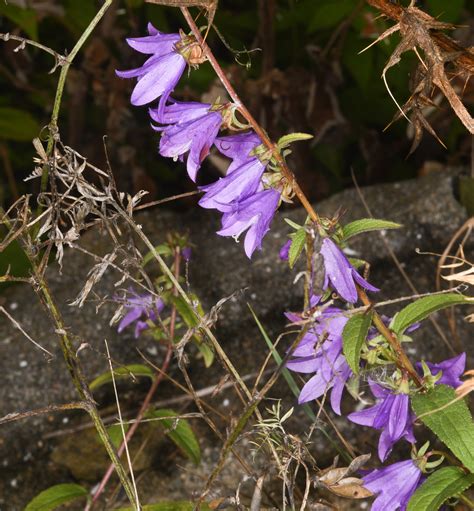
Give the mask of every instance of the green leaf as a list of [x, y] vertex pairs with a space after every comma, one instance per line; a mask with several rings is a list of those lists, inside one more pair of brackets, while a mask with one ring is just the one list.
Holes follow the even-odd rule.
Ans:
[[[136, 377], [146, 376], [152, 379], [154, 378], [154, 374], [153, 370], [149, 367], [144, 365], [138, 364], [132, 364], [130, 365], [124, 366], [114, 369], [114, 376], [115, 380], [120, 380]], [[90, 384], [90, 389], [94, 390], [98, 388], [104, 384], [112, 381], [112, 376], [109, 370], [108, 372], [104, 373], [93, 380]]]
[[380, 219], [366, 218], [355, 221], [348, 224], [343, 227], [343, 236], [345, 240], [362, 233], [367, 232], [378, 230], [392, 229], [396, 229], [402, 227], [402, 225], [397, 223]]
[[322, 29], [326, 29], [334, 27], [340, 23], [343, 19], [353, 11], [356, 7], [354, 0], [318, 0], [317, 4], [312, 10], [312, 18], [309, 23], [307, 31], [311, 33]]
[[303, 227], [300, 225], [288, 218], [284, 218], [284, 221], [289, 225], [296, 230], [298, 230]]
[[354, 315], [347, 322], [343, 330], [343, 352], [348, 364], [354, 373], [358, 374], [359, 370], [359, 366], [362, 347], [366, 339], [372, 320], [372, 311], [367, 314], [363, 313]]
[[18, 109], [5, 107], [0, 107], [0, 139], [19, 141], [27, 141], [31, 140], [37, 136], [40, 130], [39, 124], [37, 122], [28, 112]]
[[169, 246], [165, 244], [161, 244], [154, 247], [154, 251], [150, 251], [145, 255], [143, 259], [142, 264], [143, 267], [151, 261], [155, 260], [155, 253], [162, 256], [168, 256], [172, 254], [172, 252]]
[[435, 312], [448, 307], [456, 305], [474, 303], [473, 300], [458, 293], [445, 293], [425, 297], [418, 299], [399, 311], [390, 325], [392, 329], [397, 335], [401, 335], [410, 325], [422, 321]]
[[[26, 8], [22, 8], [11, 3], [7, 3], [1, 0], [0, 5], [0, 15], [3, 15], [8, 18], [26, 32], [31, 39], [36, 40], [38, 39], [38, 25], [36, 12], [32, 9]], [[1, 113], [0, 118], [1, 120]]]
[[408, 504], [407, 511], [437, 511], [447, 499], [461, 493], [474, 484], [474, 474], [466, 474], [461, 468], [452, 466], [442, 468], [430, 475], [427, 479], [416, 491], [411, 498]]
[[177, 446], [183, 453], [193, 461], [196, 465], [200, 463], [201, 453], [199, 443], [188, 422], [184, 419], [175, 419], [171, 418], [179, 416], [176, 412], [170, 409], [160, 409], [147, 412], [147, 417], [160, 419], [159, 424], [166, 429], [165, 433]]
[[60, 484], [51, 487], [37, 495], [26, 506], [24, 511], [47, 511], [56, 509], [61, 505], [81, 497], [85, 497], [89, 494], [88, 490], [77, 484]]
[[292, 240], [289, 251], [288, 256], [288, 260], [290, 268], [293, 268], [298, 259], [301, 254], [306, 242], [306, 232], [304, 228], [302, 228], [297, 231], [291, 235]]
[[309, 140], [309, 139], [313, 138], [313, 135], [304, 133], [296, 132], [298, 133], [291, 133], [283, 136], [278, 140], [277, 145], [280, 150], [285, 148], [287, 147], [292, 143], [299, 141]]
[[212, 348], [207, 344], [201, 340], [196, 340], [197, 347], [203, 358], [205, 367], [208, 368], [211, 366], [214, 360], [214, 352]]
[[[157, 503], [145, 505], [141, 507], [143, 511], [193, 511], [195, 508], [195, 503], [188, 501], [165, 501]], [[210, 511], [211, 508], [205, 503], [199, 508], [203, 511]], [[135, 511], [130, 507], [113, 510], [116, 511]]]
[[411, 401], [413, 409], [420, 420], [438, 436], [470, 471], [474, 473], [474, 424], [468, 408], [464, 400], [455, 401], [457, 397], [454, 388], [439, 383], [431, 390], [423, 394], [414, 394]]
[[465, 4], [465, 0], [427, 0], [426, 4], [430, 13], [435, 17], [439, 19], [439, 21], [451, 23], [457, 22], [460, 18]]
[[[188, 327], [193, 328], [199, 326], [199, 321], [193, 308], [180, 296], [172, 296], [171, 299], [172, 303], [175, 307], [182, 319]], [[193, 301], [193, 296], [188, 297]]]
[[[123, 433], [121, 424], [115, 424], [107, 427], [107, 431], [114, 447], [117, 449], [119, 448], [123, 440]], [[123, 424], [123, 428], [126, 434], [129, 428], [129, 424]]]

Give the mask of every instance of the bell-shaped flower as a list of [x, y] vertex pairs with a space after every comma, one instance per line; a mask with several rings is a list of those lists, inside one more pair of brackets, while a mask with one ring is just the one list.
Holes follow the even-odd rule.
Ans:
[[[156, 122], [163, 125], [180, 124], [188, 122], [207, 114], [211, 105], [207, 103], [193, 102], [181, 102], [170, 98], [170, 102], [161, 109], [159, 108], [150, 108], [149, 111], [150, 117]], [[165, 128], [161, 128], [154, 126], [155, 131], [161, 131]]]
[[164, 128], [154, 127], [157, 131], [162, 131], [162, 134], [159, 146], [159, 151], [162, 156], [183, 159], [185, 154], [189, 152], [187, 159], [187, 170], [191, 179], [195, 182], [197, 174], [202, 162], [209, 153], [212, 146], [222, 124], [223, 120], [221, 111], [211, 109], [211, 105], [192, 102], [188, 103], [190, 109], [189, 120], [184, 120], [187, 114], [183, 113], [185, 110], [185, 103], [179, 104], [180, 112], [177, 116], [178, 122]]
[[325, 289], [330, 285], [338, 293], [341, 298], [350, 303], [356, 303], [358, 298], [356, 284], [367, 290], [376, 292], [380, 290], [373, 286], [360, 276], [358, 272], [354, 269], [345, 255], [339, 247], [329, 237], [324, 238], [320, 252], [324, 259], [325, 277], [324, 287]]
[[169, 95], [178, 82], [186, 66], [187, 62], [183, 54], [176, 49], [176, 45], [182, 41], [182, 36], [178, 34], [169, 34], [161, 33], [149, 23], [148, 28], [149, 36], [134, 38], [128, 38], [127, 43], [138, 52], [151, 55], [141, 67], [125, 71], [115, 71], [120, 78], [137, 78], [138, 82], [134, 88], [131, 97], [131, 103], [137, 106], [147, 104], [163, 96], [160, 103], [164, 106]]
[[371, 507], [371, 511], [405, 511], [411, 497], [422, 481], [422, 471], [412, 459], [406, 461], [398, 462], [383, 468], [373, 470], [363, 477], [364, 487], [373, 493], [376, 497]]
[[394, 444], [403, 437], [410, 443], [415, 443], [412, 424], [414, 417], [410, 410], [409, 399], [409, 395], [402, 393], [397, 393], [382, 387], [369, 379], [369, 384], [372, 392], [377, 400], [376, 404], [361, 411], [352, 413], [348, 415], [349, 420], [357, 424], [372, 427], [382, 431], [379, 439], [378, 454], [381, 461], [385, 460], [391, 451]]
[[249, 132], [217, 138], [215, 144], [220, 153], [233, 160], [227, 171], [227, 175], [231, 173], [245, 163], [256, 158], [256, 156], [250, 154], [256, 147], [262, 144], [261, 140], [255, 132], [249, 130]]
[[268, 231], [271, 222], [279, 205], [281, 193], [270, 187], [269, 189], [258, 192], [241, 201], [237, 201], [232, 204], [232, 209], [224, 214], [222, 218], [222, 227], [216, 234], [223, 236], [231, 236], [237, 239], [246, 230], [244, 246], [246, 255], [250, 258], [255, 250], [261, 248], [263, 238]]
[[265, 165], [256, 158], [254, 158], [244, 163], [238, 168], [216, 182], [210, 185], [200, 187], [205, 193], [198, 203], [201, 207], [209, 209], [216, 209], [222, 212], [229, 212], [234, 208], [236, 202], [241, 202], [263, 188], [261, 181], [262, 176], [265, 170]]
[[[460, 378], [465, 371], [466, 359], [466, 353], [462, 353], [457, 356], [436, 364], [435, 363], [425, 362], [434, 378], [441, 372], [440, 378], [434, 383], [448, 385], [454, 388], [456, 388], [462, 384], [462, 380]], [[417, 369], [421, 371], [422, 367], [420, 363], [416, 363]]]
[[164, 308], [164, 304], [162, 300], [149, 294], [138, 295], [127, 298], [124, 305], [128, 311], [121, 320], [118, 326], [118, 332], [120, 333], [127, 327], [133, 323], [135, 323], [135, 338], [138, 338], [141, 332], [149, 328], [147, 320], [156, 321], [158, 316]]

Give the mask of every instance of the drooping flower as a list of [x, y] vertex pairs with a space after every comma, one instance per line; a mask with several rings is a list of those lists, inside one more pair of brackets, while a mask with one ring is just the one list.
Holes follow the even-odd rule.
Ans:
[[231, 211], [235, 206], [235, 202], [241, 202], [254, 194], [258, 191], [264, 189], [261, 180], [262, 176], [265, 170], [265, 165], [256, 158], [254, 158], [244, 163], [238, 168], [216, 182], [199, 188], [206, 193], [200, 200], [198, 204], [202, 207], [210, 209], [217, 209], [218, 211], [225, 212]]
[[[457, 356], [436, 364], [435, 363], [425, 362], [433, 376], [437, 376], [441, 372], [441, 378], [434, 383], [438, 384], [444, 384], [456, 388], [462, 384], [461, 375], [465, 372], [466, 356], [465, 352]], [[418, 362], [416, 365], [419, 370], [423, 367]]]
[[135, 50], [141, 53], [151, 55], [140, 68], [123, 71], [115, 71], [120, 78], [137, 78], [138, 81], [131, 95], [131, 103], [136, 106], [148, 104], [163, 95], [160, 105], [164, 106], [169, 95], [178, 82], [187, 64], [186, 55], [193, 43], [189, 37], [175, 33], [171, 34], [160, 33], [150, 22], [148, 28], [148, 36], [136, 38], [128, 38], [127, 43]]
[[258, 192], [241, 201], [234, 202], [231, 210], [225, 213], [222, 218], [222, 227], [216, 234], [223, 236], [231, 236], [237, 239], [243, 232], [247, 230], [244, 245], [246, 255], [250, 258], [255, 250], [261, 248], [263, 238], [268, 231], [271, 222], [280, 202], [281, 193], [271, 187], [269, 189]]
[[[185, 102], [177, 101], [172, 98], [170, 98], [168, 103], [162, 109], [156, 108], [150, 108], [149, 111], [150, 117], [156, 122], [163, 125], [180, 124], [191, 121], [204, 115], [208, 112], [211, 105], [207, 103], [193, 102]], [[153, 128], [158, 131], [162, 131], [164, 128], [155, 127]]]
[[[315, 373], [302, 388], [298, 400], [300, 404], [308, 402], [318, 398], [331, 391], [330, 401], [332, 410], [340, 416], [342, 395], [346, 382], [353, 374], [342, 353], [342, 331], [348, 319], [341, 314], [342, 310], [335, 308], [328, 308], [321, 315], [311, 330], [305, 334], [291, 355], [291, 359], [286, 364], [289, 370], [306, 374]], [[320, 339], [326, 339], [321, 344]]]
[[261, 140], [255, 132], [251, 131], [247, 132], [223, 137], [218, 137], [215, 141], [215, 145], [221, 154], [233, 160], [227, 171], [227, 175], [228, 175], [248, 161], [256, 158], [256, 156], [250, 154], [256, 147], [262, 144]]
[[355, 303], [358, 297], [357, 293], [356, 284], [367, 290], [376, 292], [380, 290], [373, 286], [360, 276], [358, 272], [354, 269], [345, 255], [342, 251], [329, 237], [324, 238], [320, 252], [324, 259], [325, 277], [324, 288], [326, 289], [330, 283], [332, 287], [346, 302]]
[[[202, 162], [209, 153], [211, 146], [212, 146], [222, 124], [223, 120], [222, 112], [218, 110], [213, 110], [210, 104], [205, 104], [191, 102], [179, 104], [179, 113], [176, 114], [177, 122], [164, 128], [158, 127], [153, 127], [158, 131], [162, 131], [162, 135], [159, 146], [159, 151], [162, 156], [177, 158], [183, 158], [185, 153], [189, 152], [187, 159], [187, 170], [190, 177], [195, 182], [196, 176]], [[189, 106], [189, 113], [186, 112], [186, 106]], [[156, 117], [161, 118], [160, 113]]]
[[369, 384], [372, 392], [377, 399], [376, 404], [361, 411], [352, 413], [348, 415], [349, 420], [357, 424], [372, 427], [382, 431], [379, 439], [378, 454], [381, 461], [385, 460], [391, 451], [394, 444], [403, 437], [410, 443], [415, 443], [412, 424], [414, 416], [410, 411], [409, 404], [409, 395], [402, 393], [395, 393], [369, 380]]
[[192, 255], [192, 251], [191, 247], [184, 247], [182, 250], [182, 254], [183, 258], [187, 264], [191, 259]]
[[127, 298], [124, 305], [128, 311], [121, 320], [118, 326], [118, 332], [120, 333], [128, 326], [135, 322], [135, 329], [134, 334], [136, 339], [140, 336], [141, 332], [149, 328], [147, 320], [156, 321], [158, 315], [164, 310], [164, 304], [162, 300], [149, 294], [144, 295], [138, 295]]
[[383, 468], [373, 470], [363, 477], [364, 487], [376, 495], [376, 498], [371, 507], [371, 511], [405, 511], [408, 503], [413, 494], [422, 481], [422, 471], [412, 459], [406, 461], [398, 462]]

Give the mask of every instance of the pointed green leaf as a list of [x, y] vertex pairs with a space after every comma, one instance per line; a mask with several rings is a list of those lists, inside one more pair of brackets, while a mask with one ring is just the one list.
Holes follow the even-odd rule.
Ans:
[[19, 141], [26, 141], [31, 140], [37, 136], [40, 130], [40, 127], [37, 121], [33, 118], [29, 112], [23, 110], [5, 107], [0, 107], [0, 139]]
[[158, 422], [165, 430], [166, 435], [181, 449], [183, 453], [193, 461], [196, 465], [200, 463], [201, 453], [199, 443], [188, 422], [184, 419], [173, 419], [179, 415], [176, 412], [170, 409], [160, 409], [147, 412], [147, 417], [161, 419]]
[[87, 497], [88, 493], [88, 490], [77, 484], [60, 484], [51, 487], [37, 495], [36, 497], [27, 504], [24, 511], [48, 511], [56, 509], [61, 505], [72, 501], [81, 497]]
[[349, 366], [355, 374], [358, 374], [362, 347], [366, 339], [372, 320], [372, 311], [367, 314], [362, 313], [354, 315], [347, 322], [343, 330], [343, 352]]
[[[135, 377], [148, 377], [152, 379], [154, 378], [154, 374], [153, 370], [149, 367], [144, 365], [138, 364], [133, 364], [125, 366], [114, 369], [114, 378], [117, 380], [122, 379], [127, 379]], [[104, 373], [93, 380], [90, 385], [90, 389], [94, 390], [106, 383], [111, 382], [113, 378], [109, 370], [108, 372]]]
[[280, 138], [277, 143], [277, 145], [280, 150], [289, 146], [291, 143], [299, 141], [307, 140], [313, 138], [313, 135], [304, 133], [291, 133], [286, 135], [285, 135]]
[[458, 400], [454, 389], [448, 385], [438, 384], [431, 390], [425, 393], [414, 394], [411, 401], [413, 409], [421, 421], [435, 433], [438, 437], [470, 471], [474, 473], [474, 424], [468, 408], [464, 400]]
[[343, 236], [345, 240], [346, 240], [356, 235], [366, 232], [389, 229], [396, 229], [402, 227], [402, 225], [394, 222], [379, 219], [367, 218], [363, 218], [365, 219], [360, 219], [353, 222], [349, 223], [343, 227]]
[[289, 225], [296, 230], [298, 230], [302, 228], [303, 226], [300, 225], [288, 218], [284, 218], [284, 221]]
[[425, 297], [418, 299], [399, 311], [392, 322], [391, 327], [394, 332], [399, 335], [403, 333], [408, 327], [427, 318], [428, 316], [441, 309], [456, 305], [474, 303], [474, 300], [457, 293], [445, 293]]
[[451, 466], [442, 468], [430, 475], [427, 479], [416, 491], [411, 498], [408, 504], [407, 511], [437, 511], [446, 500], [461, 493], [474, 484], [474, 474], [466, 474], [463, 470], [458, 467]]
[[[165, 501], [157, 503], [145, 505], [141, 507], [143, 511], [193, 511], [195, 508], [195, 504], [190, 501]], [[201, 511], [210, 511], [211, 508], [205, 503], [200, 506]], [[135, 511], [130, 507], [113, 510], [116, 511]]]
[[196, 340], [196, 342], [198, 349], [201, 354], [204, 361], [205, 367], [208, 368], [211, 366], [214, 360], [214, 352], [212, 348], [207, 344], [201, 340]]
[[170, 248], [167, 244], [161, 244], [154, 247], [154, 251], [149, 251], [144, 257], [142, 262], [142, 266], [144, 266], [150, 262], [151, 261], [155, 259], [155, 253], [162, 256], [168, 256], [172, 254], [172, 252]]
[[[119, 448], [123, 440], [123, 433], [121, 424], [115, 424], [107, 427], [107, 431], [112, 443], [117, 450]], [[129, 424], [123, 424], [123, 428], [126, 434], [129, 428]]]
[[293, 268], [298, 259], [301, 254], [306, 242], [306, 232], [304, 228], [302, 228], [297, 231], [291, 235], [292, 240], [288, 254], [288, 261], [290, 268]]
[[[199, 321], [195, 311], [192, 306], [187, 303], [181, 296], [172, 296], [171, 299], [172, 303], [175, 307], [182, 319], [190, 329], [199, 326]], [[203, 312], [198, 301], [194, 295], [189, 295], [190, 300], [194, 303], [198, 304], [198, 312]]]

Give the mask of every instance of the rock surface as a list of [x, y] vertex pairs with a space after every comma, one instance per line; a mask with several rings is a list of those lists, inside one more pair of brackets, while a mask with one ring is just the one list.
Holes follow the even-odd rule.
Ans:
[[[301, 308], [301, 290], [291, 285], [296, 272], [290, 273], [286, 265], [279, 260], [278, 252], [289, 231], [283, 216], [303, 223], [305, 215], [300, 209], [283, 212], [275, 221], [264, 243], [264, 249], [250, 262], [244, 255], [242, 244], [215, 235], [218, 219], [217, 214], [196, 209], [186, 215], [157, 210], [136, 217], [154, 244], [161, 243], [169, 230], [188, 231], [194, 247], [189, 279], [192, 290], [200, 296], [207, 308], [240, 290], [246, 290], [227, 301], [221, 311], [216, 332], [227, 354], [242, 374], [257, 372], [267, 352], [247, 306], [251, 305], [271, 336], [278, 334], [284, 326], [283, 311]], [[361, 190], [374, 216], [402, 223], [405, 229], [386, 233], [385, 238], [420, 293], [435, 289], [436, 257], [416, 254], [415, 250], [441, 253], [455, 232], [468, 217], [453, 195], [453, 175], [439, 173], [416, 180], [365, 188]], [[55, 358], [49, 362], [4, 316], [0, 321], [0, 415], [74, 401], [76, 397], [55, 339], [54, 328], [31, 289], [25, 286], [17, 286], [6, 291], [0, 298], [0, 302], [32, 338], [54, 354]], [[87, 478], [67, 461], [73, 448], [80, 451], [81, 440], [87, 446], [89, 441], [86, 433], [66, 434], [69, 427], [75, 428], [86, 420], [81, 412], [40, 415], [0, 427], [0, 511], [20, 511], [34, 495], [51, 484]], [[63, 313], [68, 328], [78, 347], [84, 342], [89, 345], [79, 353], [89, 379], [108, 370], [104, 350], [104, 339], [108, 340], [113, 360], [120, 364], [143, 363], [136, 347], [159, 364], [155, 343], [145, 337], [135, 340], [128, 331], [119, 336], [109, 322], [115, 305], [106, 303], [97, 311], [93, 299], [81, 309], [69, 305], [81, 288], [93, 261], [81, 251], [69, 250], [65, 255], [62, 276], [53, 264], [47, 274], [52, 292]], [[175, 454], [174, 449], [165, 446], [165, 458], [160, 450], [153, 456], [147, 456], [142, 484], [145, 498], [185, 498], [200, 489], [218, 455], [215, 437], [210, 436], [203, 422], [195, 421], [202, 432], [204, 458], [202, 467], [197, 469], [179, 460], [193, 475], [187, 479], [187, 473], [170, 467], [165, 459]], [[383, 300], [412, 294], [387, 252], [380, 233], [370, 233], [356, 238], [349, 248], [371, 263], [371, 282], [382, 289], [377, 298]], [[341, 206], [346, 210], [344, 222], [368, 216], [356, 192], [349, 189], [315, 206], [321, 215], [334, 215]], [[418, 357], [431, 354], [438, 360], [449, 354], [443, 342], [428, 322], [409, 352]], [[218, 382], [222, 372], [218, 363], [210, 370], [204, 370], [202, 363], [192, 361], [190, 368], [191, 377], [198, 389]], [[136, 409], [146, 391], [146, 385], [121, 386], [122, 407]], [[92, 253], [107, 253], [108, 238], [96, 232], [89, 232], [81, 239], [81, 245]], [[209, 400], [227, 414], [240, 413], [232, 391], [225, 391]], [[244, 475], [240, 466], [233, 462], [220, 484], [232, 492]], [[118, 274], [108, 270], [97, 288], [101, 295], [113, 296]], [[97, 477], [106, 460], [87, 451], [76, 460], [80, 467], [91, 459], [91, 472]], [[459, 339], [468, 339], [468, 326], [459, 315], [457, 322]], [[160, 399], [177, 395], [173, 385], [160, 386]], [[100, 403], [114, 408], [110, 393], [102, 391], [97, 394]], [[273, 393], [290, 394], [281, 383]], [[171, 373], [179, 378], [175, 362]], [[248, 454], [248, 446], [239, 449]]]

